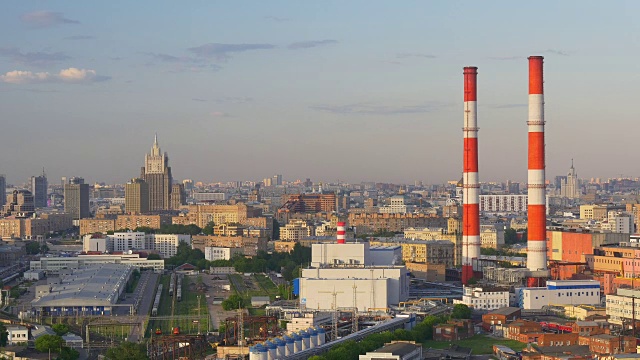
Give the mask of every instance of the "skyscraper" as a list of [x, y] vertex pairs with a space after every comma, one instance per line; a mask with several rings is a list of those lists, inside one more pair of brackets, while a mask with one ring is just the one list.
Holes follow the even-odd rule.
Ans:
[[143, 214], [149, 212], [149, 185], [141, 179], [133, 179], [125, 185], [125, 212], [129, 214]]
[[30, 181], [31, 185], [31, 192], [34, 198], [34, 204], [36, 208], [42, 208], [47, 207], [48, 193], [48, 182], [43, 167], [43, 171], [41, 176], [32, 176]]
[[6, 200], [6, 177], [4, 174], [0, 174], [0, 207], [4, 205]]
[[169, 159], [166, 153], [162, 154], [157, 139], [156, 134], [150, 154], [145, 154], [145, 166], [141, 168], [141, 174], [140, 178], [144, 180], [149, 186], [149, 211], [169, 210], [171, 206], [170, 198], [172, 183], [171, 169], [168, 165]]
[[172, 188], [170, 196], [171, 198], [171, 209], [175, 209], [173, 210], [179, 209], [181, 205], [185, 205], [186, 203], [186, 192], [183, 184], [181, 183], [177, 183], [172, 185]]
[[580, 197], [580, 187], [576, 171], [574, 167], [573, 160], [572, 161], [571, 166], [565, 180], [561, 186], [561, 196], [566, 197], [571, 199], [575, 199]]
[[80, 219], [90, 217], [89, 200], [89, 185], [84, 183], [84, 179], [82, 178], [73, 177], [69, 179], [69, 183], [64, 185], [64, 212], [72, 215], [74, 219]]

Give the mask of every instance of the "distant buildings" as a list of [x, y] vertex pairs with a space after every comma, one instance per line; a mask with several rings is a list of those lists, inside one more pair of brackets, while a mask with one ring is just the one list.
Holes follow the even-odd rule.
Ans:
[[11, 216], [23, 218], [31, 216], [35, 210], [34, 200], [33, 196], [31, 192], [27, 190], [14, 190], [11, 194], [7, 195], [5, 204], [3, 207], [3, 211], [4, 216]]
[[148, 185], [149, 189], [149, 211], [154, 211], [167, 210], [171, 208], [171, 201], [172, 180], [171, 169], [168, 164], [169, 160], [167, 153], [162, 154], [156, 136], [150, 154], [145, 154], [145, 161], [144, 165], [141, 169], [141, 173], [140, 178], [144, 180]]
[[49, 275], [56, 275], [65, 269], [75, 269], [100, 264], [112, 264], [125, 265], [120, 268], [125, 268], [129, 267], [162, 270], [164, 269], [164, 260], [149, 260], [146, 258], [141, 258], [138, 254], [99, 255], [80, 255], [76, 257], [42, 257], [40, 260], [30, 261], [30, 270], [43, 270]]
[[72, 177], [74, 178], [69, 179], [69, 183], [64, 185], [64, 209], [65, 213], [71, 214], [74, 220], [76, 220], [90, 217], [89, 200], [89, 185], [84, 183], [84, 178]]
[[573, 163], [573, 159], [571, 165], [571, 166], [567, 175], [566, 178], [561, 180], [560, 195], [567, 198], [571, 199], [575, 199], [579, 198], [581, 194], [579, 180], [575, 169]]
[[143, 232], [137, 232], [130, 231], [126, 232], [117, 232], [111, 235], [101, 236], [103, 235], [86, 235], [83, 239], [83, 251], [88, 252], [98, 251], [99, 252], [107, 252], [111, 253], [115, 252], [142, 251], [146, 250], [158, 252], [163, 258], [168, 258], [176, 255], [178, 246], [182, 242], [191, 245], [191, 236], [179, 234], [146, 234]]
[[0, 174], [0, 207], [5, 205], [6, 197], [6, 177], [4, 174]]
[[142, 179], [137, 178], [132, 180], [125, 185], [125, 212], [128, 214], [144, 214], [149, 212], [149, 185]]
[[34, 206], [37, 208], [43, 208], [47, 207], [48, 197], [48, 184], [46, 176], [43, 168], [43, 172], [41, 176], [37, 176], [31, 177], [30, 181], [31, 191], [34, 197]]

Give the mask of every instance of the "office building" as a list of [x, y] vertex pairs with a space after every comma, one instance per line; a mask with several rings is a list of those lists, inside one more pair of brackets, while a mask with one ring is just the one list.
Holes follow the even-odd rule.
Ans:
[[71, 214], [74, 220], [90, 217], [89, 200], [89, 185], [84, 183], [84, 178], [72, 177], [69, 181], [69, 183], [64, 185], [64, 209], [65, 213]]
[[205, 259], [209, 261], [222, 260], [229, 260], [237, 254], [242, 255], [242, 251], [240, 248], [218, 247], [205, 247], [204, 255], [205, 253]]
[[23, 218], [31, 216], [35, 212], [34, 200], [33, 196], [31, 192], [27, 190], [14, 190], [12, 193], [6, 196], [6, 200], [2, 213], [6, 216], [13, 216]]
[[171, 209], [176, 209], [174, 210], [180, 209], [181, 205], [186, 205], [186, 192], [183, 184], [180, 183], [172, 184], [172, 188], [170, 196], [171, 202]]
[[0, 207], [5, 205], [6, 197], [6, 177], [4, 174], [0, 174]]
[[172, 188], [172, 180], [171, 169], [169, 166], [169, 159], [167, 153], [162, 154], [156, 136], [150, 154], [145, 154], [145, 165], [141, 169], [141, 174], [140, 178], [144, 180], [148, 185], [149, 189], [149, 212], [171, 209], [170, 196]]
[[510, 305], [509, 290], [510, 289], [485, 286], [484, 287], [476, 286], [477, 287], [469, 286], [465, 286], [463, 289], [463, 295], [462, 300], [454, 300], [454, 304], [464, 304], [471, 308], [479, 310], [494, 310], [506, 307]]
[[47, 207], [48, 197], [48, 184], [47, 180], [46, 175], [43, 168], [43, 172], [41, 176], [35, 176], [30, 179], [31, 192], [34, 198], [34, 206], [37, 208], [42, 208]]
[[132, 180], [125, 185], [125, 212], [128, 214], [144, 214], [149, 212], [149, 186], [144, 180], [136, 178]]

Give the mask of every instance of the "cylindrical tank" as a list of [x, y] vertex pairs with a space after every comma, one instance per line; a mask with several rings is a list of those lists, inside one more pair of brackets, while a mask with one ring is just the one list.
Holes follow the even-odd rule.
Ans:
[[319, 327], [318, 330], [318, 346], [325, 344], [326, 340], [326, 332], [323, 327]]
[[317, 340], [318, 340], [317, 337], [318, 334], [316, 329], [314, 328], [310, 328], [306, 330], [310, 335], [310, 348], [314, 348], [318, 345]]
[[310, 335], [307, 331], [301, 330], [300, 333], [302, 337], [302, 349], [304, 350], [309, 349], [310, 345]]
[[285, 347], [285, 356], [288, 356], [293, 354], [294, 352], [294, 345], [295, 341], [293, 337], [286, 335], [285, 334], [284, 339], [286, 344]]
[[302, 337], [301, 335], [297, 333], [293, 333], [294, 341], [294, 353], [298, 353], [298, 352], [302, 351]]
[[250, 347], [249, 351], [250, 353], [250, 360], [262, 360], [260, 356], [260, 351], [259, 347], [262, 345], [258, 344], [257, 345]]
[[262, 344], [261, 344], [259, 349], [260, 351], [260, 360], [268, 360], [268, 348]]
[[274, 342], [270, 341], [266, 341], [268, 342], [265, 342], [265, 345], [268, 349], [268, 360], [276, 360], [277, 358], [277, 346]]
[[285, 341], [280, 338], [277, 338], [273, 340], [277, 346], [277, 359], [283, 359], [286, 355], [286, 349], [285, 351], [286, 346]]

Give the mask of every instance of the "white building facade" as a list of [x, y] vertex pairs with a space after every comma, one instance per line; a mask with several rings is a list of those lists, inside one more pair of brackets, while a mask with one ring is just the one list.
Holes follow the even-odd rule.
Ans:
[[209, 261], [222, 260], [229, 260], [237, 254], [242, 254], [243, 250], [240, 248], [218, 247], [205, 247], [205, 252], [204, 250], [205, 259]]
[[[502, 195], [480, 195], [480, 212], [497, 213], [523, 213], [527, 211], [528, 199], [528, 195], [500, 194]], [[549, 198], [546, 195], [546, 204], [548, 209]]]
[[462, 300], [454, 300], [454, 304], [460, 303], [468, 306], [468, 307], [480, 310], [493, 310], [509, 306], [510, 302], [509, 290], [494, 288], [472, 287], [464, 287], [463, 289], [463, 295]]
[[522, 288], [516, 290], [519, 307], [527, 310], [532, 309], [540, 309], [544, 306], [555, 305], [596, 305], [601, 303], [600, 286], [599, 281], [591, 280], [549, 280], [546, 287]]

